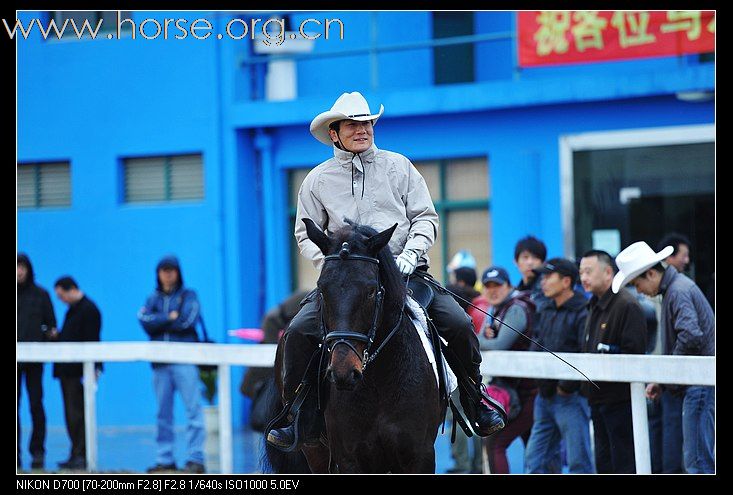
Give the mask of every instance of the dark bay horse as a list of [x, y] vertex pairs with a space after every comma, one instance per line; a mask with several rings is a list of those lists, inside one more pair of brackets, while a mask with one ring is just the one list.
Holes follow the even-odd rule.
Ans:
[[[366, 473], [435, 473], [434, 445], [441, 419], [441, 407], [435, 375], [414, 326], [404, 312], [405, 284], [387, 245], [397, 225], [381, 232], [350, 222], [331, 236], [326, 236], [312, 221], [305, 219], [308, 236], [326, 256], [318, 282], [321, 297], [322, 329], [327, 336], [325, 344], [327, 365], [321, 377], [327, 380], [328, 389], [323, 402], [327, 441], [316, 447], [304, 447], [302, 451], [313, 472]], [[283, 456], [294, 456], [268, 449], [269, 460], [276, 469], [295, 469], [283, 463]], [[275, 366], [278, 389], [282, 393], [282, 346], [278, 346]]]

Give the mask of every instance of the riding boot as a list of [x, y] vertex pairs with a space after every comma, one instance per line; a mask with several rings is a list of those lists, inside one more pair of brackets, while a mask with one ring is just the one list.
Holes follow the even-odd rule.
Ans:
[[472, 428], [476, 434], [482, 437], [486, 437], [498, 432], [504, 428], [508, 421], [507, 415], [501, 406], [489, 396], [485, 386], [481, 382], [480, 376], [468, 386], [474, 387], [473, 393], [465, 393], [461, 390], [461, 401]]
[[309, 385], [303, 390], [304, 398], [302, 404], [294, 404], [296, 410], [287, 415], [287, 424], [283, 427], [271, 429], [267, 436], [267, 442], [278, 449], [287, 452], [295, 451], [303, 445], [316, 445], [320, 442], [321, 434], [324, 428], [324, 420], [323, 415], [318, 409], [318, 402], [315, 389], [311, 389]]
[[490, 398], [482, 385], [480, 372], [481, 356], [478, 340], [474, 332], [471, 319], [450, 295], [443, 290], [436, 290], [432, 305], [428, 311], [439, 333], [448, 343], [445, 355], [449, 365], [459, 377], [461, 404], [472, 428], [479, 436], [487, 436], [504, 428], [507, 420], [500, 405]]
[[317, 301], [306, 298], [305, 304], [291, 322], [283, 338], [283, 401], [289, 410], [284, 424], [269, 431], [267, 435], [267, 442], [280, 450], [289, 451], [297, 450], [303, 443], [319, 442], [323, 419], [318, 407], [318, 399], [315, 388], [317, 371], [317, 366], [308, 367], [312, 358], [318, 360], [316, 353], [321, 338], [317, 323]]

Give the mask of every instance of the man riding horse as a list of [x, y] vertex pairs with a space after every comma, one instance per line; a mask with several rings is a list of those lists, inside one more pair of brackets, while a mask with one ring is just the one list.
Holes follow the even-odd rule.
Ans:
[[[381, 231], [397, 223], [397, 227], [388, 245], [402, 274], [409, 277], [417, 270], [426, 277], [429, 259], [426, 253], [435, 241], [438, 230], [438, 217], [425, 181], [413, 164], [405, 157], [397, 153], [378, 149], [373, 142], [374, 126], [385, 109], [382, 104], [378, 114], [372, 114], [364, 97], [358, 92], [341, 94], [330, 110], [315, 117], [310, 126], [311, 134], [320, 142], [332, 147], [335, 156], [312, 169], [304, 180], [298, 195], [295, 235], [302, 255], [311, 260], [318, 269], [322, 267], [324, 256], [321, 250], [309, 239], [303, 219], [308, 218], [325, 232], [333, 232], [344, 225], [347, 218]], [[318, 316], [318, 303], [315, 291], [304, 299], [301, 309], [291, 322], [284, 336], [283, 401], [288, 404], [298, 403], [288, 425], [267, 432], [267, 441], [276, 448], [291, 451], [301, 445], [319, 442], [322, 419], [317, 411], [318, 399], [314, 391], [303, 397], [303, 393], [315, 389], [313, 372], [303, 380], [312, 357], [322, 342]], [[489, 405], [489, 399], [481, 378], [479, 344], [469, 317], [447, 292], [436, 290], [428, 312], [439, 333], [448, 344], [446, 358], [459, 377], [464, 377], [461, 389], [461, 401], [472, 428], [479, 436], [489, 436], [505, 427], [503, 417]]]

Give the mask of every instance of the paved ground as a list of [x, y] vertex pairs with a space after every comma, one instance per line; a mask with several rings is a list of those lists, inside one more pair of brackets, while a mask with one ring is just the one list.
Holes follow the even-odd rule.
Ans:
[[[155, 430], [153, 426], [134, 426], [111, 427], [99, 427], [98, 434], [98, 464], [100, 472], [141, 473], [155, 463]], [[234, 431], [233, 446], [234, 473], [258, 473], [259, 469], [260, 436], [248, 429], [244, 430]], [[64, 427], [50, 426], [47, 431], [46, 450], [46, 472], [58, 472], [57, 463], [67, 459], [70, 446]], [[446, 433], [439, 436], [436, 442], [436, 473], [444, 473], [454, 465], [450, 455], [450, 431], [446, 424]], [[523, 465], [522, 461], [523, 447], [520, 441], [513, 443], [508, 452], [512, 472], [522, 472]], [[181, 465], [185, 463], [185, 428], [179, 425], [176, 429], [176, 439], [175, 450], [177, 463]], [[23, 433], [22, 446], [27, 449], [30, 424], [22, 429]], [[23, 461], [25, 471], [29, 470], [30, 458], [25, 450]]]

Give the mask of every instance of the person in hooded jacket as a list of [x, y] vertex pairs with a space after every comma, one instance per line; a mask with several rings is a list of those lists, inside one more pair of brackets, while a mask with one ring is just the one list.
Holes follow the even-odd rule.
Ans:
[[[51, 300], [47, 291], [35, 283], [35, 277], [31, 261], [26, 254], [20, 252], [17, 256], [17, 342], [45, 342], [51, 333], [56, 332], [56, 320]], [[30, 438], [29, 450], [32, 457], [31, 469], [43, 469], [45, 459], [46, 418], [43, 404], [43, 363], [19, 362], [16, 367], [17, 375], [17, 456], [18, 468], [22, 467], [21, 450], [20, 406], [22, 385], [24, 376], [32, 420], [32, 432]]]
[[[546, 473], [549, 460], [554, 457], [561, 438], [565, 442], [569, 473], [594, 473], [593, 457], [590, 445], [590, 409], [586, 398], [579, 393], [580, 382], [575, 380], [537, 379], [539, 393], [534, 402], [534, 421], [525, 453], [525, 467], [527, 473]], [[543, 275], [541, 284], [544, 295], [551, 300], [538, 314], [533, 329], [536, 341], [553, 352], [581, 352], [585, 336], [585, 327], [588, 314], [587, 301], [584, 294], [574, 288], [579, 278], [579, 271], [574, 262], [560, 258], [552, 258], [535, 271]], [[529, 351], [543, 351], [534, 343], [530, 345]]]
[[[343, 93], [329, 110], [316, 116], [310, 124], [311, 135], [332, 150], [333, 156], [311, 170], [302, 183], [298, 194], [295, 236], [302, 256], [312, 261], [318, 270], [323, 266], [324, 254], [318, 246], [309, 239], [304, 219], [311, 219], [327, 235], [346, 225], [348, 220], [382, 231], [397, 224], [388, 245], [403, 276], [411, 276], [417, 269], [425, 278], [429, 265], [427, 253], [435, 241], [438, 230], [438, 217], [425, 180], [408, 158], [398, 153], [379, 149], [374, 143], [374, 126], [384, 110], [382, 105], [378, 114], [372, 114], [365, 98], [359, 92]], [[489, 398], [482, 383], [480, 368], [481, 358], [478, 341], [470, 317], [446, 291], [436, 290], [428, 312], [438, 331], [447, 342], [449, 351], [446, 355], [450, 367], [463, 371], [473, 394], [461, 394], [461, 401], [472, 427], [481, 436], [487, 436], [504, 428], [504, 418], [489, 405]], [[292, 321], [284, 336], [284, 401], [291, 403], [311, 357], [321, 341], [317, 319], [318, 313], [316, 291], [304, 300], [302, 309]], [[270, 431], [267, 436], [268, 443], [282, 450], [288, 450], [301, 443], [319, 442], [320, 434], [318, 424], [322, 417], [315, 414], [317, 405], [313, 393], [309, 395], [290, 424]], [[306, 432], [298, 438], [297, 432]]]
[[[178, 391], [184, 403], [187, 417], [187, 461], [182, 471], [189, 473], [205, 473], [203, 448], [205, 439], [205, 434], [198, 367], [193, 364], [173, 364], [153, 363], [153, 383], [158, 404], [157, 425], [157, 453], [156, 464], [148, 469], [149, 473], [171, 472], [177, 470], [173, 454], [174, 441], [173, 416], [174, 392]], [[195, 292], [185, 287], [178, 259], [174, 256], [166, 256], [161, 259], [156, 268], [156, 288], [138, 313], [138, 319], [151, 341], [192, 342], [199, 341], [196, 331], [196, 324], [200, 315], [200, 306]]]

